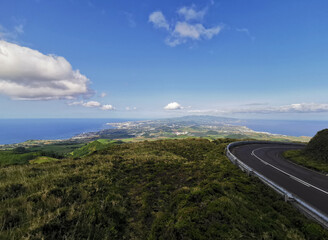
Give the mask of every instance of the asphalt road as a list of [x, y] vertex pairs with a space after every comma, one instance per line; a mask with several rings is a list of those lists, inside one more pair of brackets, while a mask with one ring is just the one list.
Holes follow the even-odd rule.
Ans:
[[238, 159], [246, 164], [278, 185], [282, 187], [305, 202], [309, 204], [323, 213], [328, 216], [328, 176], [321, 174], [292, 163], [281, 156], [283, 152], [290, 149], [299, 149], [303, 147], [299, 146], [287, 145], [279, 144], [251, 144], [234, 147], [231, 151]]

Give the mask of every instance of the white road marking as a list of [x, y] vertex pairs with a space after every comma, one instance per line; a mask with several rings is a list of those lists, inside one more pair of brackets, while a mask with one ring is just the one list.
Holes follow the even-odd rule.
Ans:
[[266, 148], [276, 148], [274, 147], [261, 147], [263, 148], [254, 149], [251, 154], [251, 155], [255, 157], [263, 163], [263, 164], [268, 165], [273, 168], [283, 173], [291, 178], [308, 187], [311, 187], [316, 189], [328, 195], [328, 192], [311, 184], [300, 179], [295, 176], [292, 175], [282, 170], [267, 162], [262, 159], [255, 154], [255, 151]]

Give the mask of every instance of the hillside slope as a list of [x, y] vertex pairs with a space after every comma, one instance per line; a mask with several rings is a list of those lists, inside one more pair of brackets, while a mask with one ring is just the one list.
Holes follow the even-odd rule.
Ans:
[[324, 129], [320, 131], [310, 140], [305, 149], [305, 153], [315, 159], [319, 161], [328, 163], [328, 129]]
[[120, 144], [118, 143], [120, 142], [107, 139], [100, 139], [90, 142], [83, 146], [79, 148], [74, 150], [71, 154], [74, 157], [80, 157], [84, 156], [89, 155], [95, 152], [103, 149], [109, 146], [109, 144]]
[[0, 169], [0, 239], [165, 239], [328, 239], [328, 233], [315, 223], [308, 220], [272, 190], [255, 178], [247, 177], [225, 157], [224, 150], [229, 140], [224, 139], [211, 142], [204, 139], [186, 139], [184, 140], [165, 140], [115, 145], [111, 145], [95, 154], [76, 160], [70, 159], [39, 165], [12, 166]]
[[321, 172], [324, 174], [328, 174], [328, 129], [325, 129], [318, 132], [310, 141], [303, 150], [290, 150], [283, 153], [284, 157], [289, 160], [295, 162], [295, 163], [316, 171]]

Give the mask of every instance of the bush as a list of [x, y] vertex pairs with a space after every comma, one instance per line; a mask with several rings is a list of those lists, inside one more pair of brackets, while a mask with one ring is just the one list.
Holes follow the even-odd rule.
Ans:
[[28, 149], [27, 151], [25, 147], [17, 147], [12, 150], [13, 152], [13, 153], [17, 154], [21, 154], [29, 152]]

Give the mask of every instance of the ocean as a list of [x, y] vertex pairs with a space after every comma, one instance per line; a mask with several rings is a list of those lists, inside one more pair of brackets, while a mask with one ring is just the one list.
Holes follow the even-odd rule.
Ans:
[[[81, 133], [97, 131], [111, 127], [105, 124], [110, 122], [114, 123], [116, 122], [133, 121], [137, 119], [0, 119], [0, 144], [6, 144], [19, 143], [28, 140], [64, 139], [70, 138]], [[243, 125], [253, 130], [257, 131], [294, 136], [314, 136], [317, 131], [328, 127], [328, 121], [300, 121], [278, 120], [242, 120], [239, 125]]]
[[306, 136], [313, 137], [318, 131], [323, 129], [328, 128], [328, 121], [321, 121], [299, 120], [242, 120], [241, 125], [247, 126], [249, 128], [255, 131], [265, 132], [269, 132], [275, 134], [280, 134], [292, 136]]
[[112, 128], [105, 124], [111, 122], [111, 123], [128, 121], [131, 119], [0, 119], [0, 144], [6, 144], [19, 143], [28, 140], [36, 140], [59, 139], [65, 139], [70, 138], [81, 133], [97, 131], [110, 128]]

